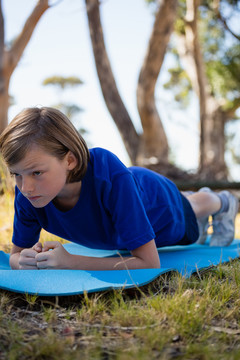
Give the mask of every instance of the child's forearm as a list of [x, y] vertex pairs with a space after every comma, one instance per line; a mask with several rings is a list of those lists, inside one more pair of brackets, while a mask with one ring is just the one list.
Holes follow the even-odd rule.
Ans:
[[87, 270], [110, 270], [133, 269], [156, 268], [160, 268], [160, 262], [159, 257], [154, 240], [153, 240], [131, 251], [132, 256], [126, 257], [115, 257], [101, 258], [70, 254], [58, 241], [51, 241], [45, 242], [41, 252], [37, 253], [36, 254], [30, 265], [34, 265], [39, 269], [64, 269]]
[[115, 257], [101, 258], [91, 257], [76, 255], [71, 255], [70, 260], [68, 265], [69, 269], [90, 270], [117, 270], [134, 269], [155, 268], [159, 268], [161, 264], [154, 264], [148, 263], [142, 259], [134, 256], [128, 257]]
[[156, 247], [154, 239], [153, 240], [131, 251], [132, 256], [124, 257], [112, 257], [104, 258], [88, 257], [70, 254], [70, 258], [68, 259], [68, 263], [72, 269], [95, 270], [112, 270], [133, 269], [156, 268], [160, 268], [160, 261], [158, 253]]

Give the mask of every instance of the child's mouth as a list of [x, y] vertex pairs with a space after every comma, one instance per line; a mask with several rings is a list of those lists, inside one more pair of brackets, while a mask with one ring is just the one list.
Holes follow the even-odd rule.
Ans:
[[39, 200], [38, 199], [42, 196], [35, 196], [33, 197], [28, 197], [28, 200], [33, 201]]

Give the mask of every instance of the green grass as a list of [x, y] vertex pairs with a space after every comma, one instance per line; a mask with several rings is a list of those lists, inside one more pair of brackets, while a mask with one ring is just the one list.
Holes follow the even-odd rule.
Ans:
[[[66, 297], [41, 297], [30, 295], [16, 294], [0, 290], [0, 359], [17, 360], [66, 360], [79, 359], [83, 360], [110, 359], [117, 360], [144, 359], [215, 360], [238, 360], [240, 356], [240, 298], [239, 294], [240, 278], [240, 261], [234, 260], [227, 264], [222, 264], [204, 273], [193, 275], [190, 279], [186, 279], [175, 273], [164, 275], [149, 285], [139, 289], [112, 291], [96, 294], [88, 294]], [[13, 193], [10, 187], [0, 199], [0, 245], [2, 250], [10, 250], [13, 218]], [[40, 235], [42, 241], [55, 238], [44, 232]], [[239, 237], [240, 226], [237, 218], [237, 237]]]
[[225, 265], [221, 265], [200, 276], [193, 276], [189, 279], [185, 279], [176, 274], [166, 275], [156, 281], [152, 284], [141, 289], [112, 291], [96, 294], [86, 294], [77, 296], [48, 298], [17, 294], [1, 291], [0, 296], [0, 359], [57, 359], [185, 359], [240, 359], [240, 305], [239, 290], [240, 266], [239, 261], [235, 260]]

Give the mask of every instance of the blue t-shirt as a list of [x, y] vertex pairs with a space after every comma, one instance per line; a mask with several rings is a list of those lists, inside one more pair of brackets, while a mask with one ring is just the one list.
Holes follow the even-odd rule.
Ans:
[[63, 212], [56, 208], [52, 202], [42, 208], [34, 208], [16, 187], [15, 194], [15, 215], [14, 220], [13, 243], [20, 247], [32, 247], [38, 240], [42, 228], [51, 233], [70, 241], [95, 249], [125, 249], [132, 250], [154, 239], [157, 246], [174, 245], [181, 240], [185, 232], [185, 224], [182, 201], [180, 193], [174, 184], [166, 178], [152, 171], [138, 167], [127, 168], [115, 155], [108, 151], [100, 148], [90, 149], [90, 159], [85, 177], [83, 178], [80, 196], [76, 205], [68, 211]]

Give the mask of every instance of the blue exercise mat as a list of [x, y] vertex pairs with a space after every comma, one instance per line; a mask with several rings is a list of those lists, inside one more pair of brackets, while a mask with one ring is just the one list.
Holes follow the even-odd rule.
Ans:
[[[98, 292], [110, 289], [115, 289], [139, 287], [147, 284], [151, 282], [162, 274], [172, 271], [177, 271], [184, 276], [188, 277], [193, 273], [203, 269], [223, 263], [240, 256], [240, 240], [236, 240], [228, 247], [211, 247], [207, 244], [205, 245], [175, 246], [160, 248], [158, 249], [161, 263], [161, 269], [119, 270], [94, 271], [74, 270], [11, 270], [9, 264], [9, 254], [0, 251], [0, 288], [14, 292], [33, 294], [37, 294], [40, 296], [61, 296], [81, 294], [85, 292]], [[64, 246], [70, 253], [82, 255], [99, 257], [118, 256], [117, 251], [93, 250], [73, 243], [64, 245]], [[127, 255], [127, 252], [121, 252], [122, 256]]]

